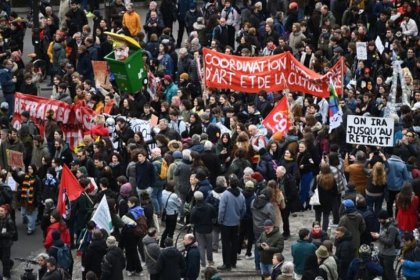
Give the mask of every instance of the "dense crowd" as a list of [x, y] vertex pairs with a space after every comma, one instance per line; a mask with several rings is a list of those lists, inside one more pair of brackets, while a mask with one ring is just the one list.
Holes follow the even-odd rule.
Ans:
[[[12, 245], [18, 240], [15, 217], [19, 212], [30, 236], [37, 230], [43, 231], [45, 252], [38, 256], [39, 279], [71, 279], [74, 262], [71, 250], [75, 249], [81, 261], [83, 279], [123, 279], [141, 274], [144, 262], [151, 279], [198, 279], [202, 268], [205, 279], [221, 279], [217, 271], [230, 272], [241, 258], [253, 259], [262, 279], [344, 280], [404, 277], [409, 280], [420, 279], [420, 247], [417, 243], [420, 187], [420, 40], [418, 33], [420, 7], [418, 1], [394, 0], [359, 0], [339, 1], [300, 0], [258, 1], [211, 0], [200, 3], [189, 0], [150, 2], [145, 19], [141, 19], [133, 4], [114, 0], [104, 16], [94, 5], [98, 1], [64, 1], [57, 15], [46, 0], [40, 0], [40, 32], [36, 50], [29, 63], [23, 64], [23, 41], [29, 22], [15, 13], [8, 0], [0, 0], [0, 83], [4, 97], [0, 107], [0, 228], [0, 256], [3, 266], [3, 279], [10, 279]], [[329, 101], [300, 92], [262, 92], [255, 94], [210, 88], [204, 86], [202, 47], [237, 56], [267, 56], [290, 51], [303, 65], [323, 75], [341, 58], [345, 59], [344, 91], [338, 102], [344, 116], [342, 125], [329, 132]], [[83, 136], [75, 147], [71, 147], [53, 110], [47, 111], [43, 136], [27, 110], [20, 114], [21, 123], [18, 129], [11, 125], [16, 92], [37, 96], [45, 71], [33, 63], [37, 58], [46, 61], [52, 99], [91, 108], [97, 115], [94, 128]], [[105, 31], [124, 34], [139, 41], [148, 78], [140, 92], [122, 93], [110, 73], [111, 86], [96, 83], [91, 61], [101, 60], [113, 50], [112, 38]], [[394, 147], [346, 144], [346, 119], [348, 115], [394, 118]], [[261, 123], [283, 96], [288, 100], [292, 126], [281, 140], [264, 130]], [[68, 208], [66, 215], [56, 209], [62, 173], [68, 166], [85, 191]], [[99, 227], [90, 217], [103, 197], [107, 199], [112, 221], [112, 234]], [[289, 220], [299, 211], [312, 211], [314, 216], [312, 228], [290, 228]], [[134, 119], [151, 120], [156, 115], [159, 123], [152, 128], [150, 139], [130, 126]], [[24, 170], [9, 165], [8, 149], [23, 153]], [[183, 239], [184, 249], [180, 251], [175, 247], [177, 225], [187, 232]], [[283, 257], [284, 241], [298, 235], [291, 248], [292, 260]], [[367, 42], [367, 60], [357, 59], [357, 42]], [[212, 253], [222, 251], [223, 263], [215, 264]], [[87, 15], [93, 18], [93, 26], [89, 25]], [[174, 26], [178, 26], [178, 34], [171, 33]], [[14, 181], [17, 185], [14, 191], [9, 184]]]

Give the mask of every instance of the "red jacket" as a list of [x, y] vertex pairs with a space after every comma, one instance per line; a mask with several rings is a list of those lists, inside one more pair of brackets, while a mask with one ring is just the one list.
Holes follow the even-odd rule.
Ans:
[[415, 229], [417, 225], [418, 216], [417, 211], [418, 204], [419, 202], [419, 198], [418, 196], [414, 196], [411, 203], [410, 207], [406, 210], [399, 208], [398, 209], [397, 217], [396, 217], [398, 224], [398, 228], [403, 231], [411, 231]]
[[62, 223], [57, 222], [52, 224], [48, 227], [46, 237], [44, 241], [44, 246], [47, 251], [53, 244], [53, 242], [52, 233], [56, 230], [60, 231], [60, 238], [66, 245], [70, 246], [71, 243], [70, 232], [66, 225]]

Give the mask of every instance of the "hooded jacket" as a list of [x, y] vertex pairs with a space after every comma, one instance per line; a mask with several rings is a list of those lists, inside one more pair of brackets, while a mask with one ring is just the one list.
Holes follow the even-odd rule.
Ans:
[[185, 260], [181, 253], [174, 247], [168, 247], [162, 250], [157, 262], [157, 271], [161, 280], [180, 280], [182, 275], [183, 275], [186, 268]]
[[203, 201], [197, 201], [196, 205], [192, 208], [190, 216], [190, 223], [194, 225], [194, 228], [197, 233], [206, 234], [210, 233], [212, 232], [213, 224], [213, 220], [217, 217], [217, 213], [215, 208], [211, 205], [210, 204]]
[[143, 243], [145, 247], [145, 256], [146, 266], [149, 273], [150, 274], [156, 274], [158, 273], [157, 268], [157, 261], [161, 253], [159, 245], [157, 240], [152, 237], [148, 235], [146, 235], [143, 239]]
[[339, 226], [343, 226], [347, 228], [347, 230], [351, 232], [352, 236], [353, 247], [355, 248], [359, 248], [360, 246], [360, 238], [361, 234], [365, 231], [366, 227], [365, 221], [364, 220], [361, 214], [357, 212], [355, 208], [353, 208], [349, 210], [346, 210], [347, 213], [341, 217], [339, 222]]
[[190, 189], [190, 183], [189, 181], [191, 173], [191, 161], [184, 159], [182, 159], [182, 160], [176, 168], [175, 170], [175, 174], [174, 175], [180, 179], [176, 182], [176, 187], [178, 191], [181, 195], [181, 197], [184, 201]]
[[213, 188], [209, 180], [205, 179], [206, 180], [201, 180], [198, 184], [198, 188], [197, 190], [203, 193], [204, 197], [204, 201], [212, 190]]
[[227, 226], [239, 226], [241, 218], [245, 215], [246, 211], [246, 206], [245, 199], [239, 188], [231, 188], [231, 187], [224, 191], [220, 199], [218, 217], [219, 224]]
[[105, 240], [102, 238], [98, 239], [93, 239], [86, 251], [82, 256], [82, 265], [86, 272], [87, 271], [93, 271], [99, 278], [101, 274], [101, 262], [104, 255], [106, 254], [107, 250], [107, 246]]
[[328, 276], [328, 280], [334, 280], [339, 279], [338, 276], [337, 265], [335, 260], [333, 256], [330, 256], [324, 260], [320, 266], [320, 269], [322, 269], [326, 272]]
[[253, 219], [253, 223], [254, 235], [257, 237], [261, 235], [263, 231], [264, 221], [268, 219], [269, 219], [274, 222], [276, 220], [274, 207], [272, 203], [270, 202], [269, 201], [266, 195], [262, 193], [251, 202], [251, 210]]
[[[262, 233], [257, 241], [257, 247], [259, 251], [260, 249], [260, 261], [265, 264], [271, 264], [272, 262], [273, 255], [276, 253], [280, 253], [283, 251], [284, 245], [284, 240], [282, 235], [281, 235], [278, 227], [274, 227], [272, 231], [273, 232], [268, 233], [264, 232]], [[263, 243], [267, 243], [269, 245], [269, 249], [265, 250], [261, 247], [262, 242]]]

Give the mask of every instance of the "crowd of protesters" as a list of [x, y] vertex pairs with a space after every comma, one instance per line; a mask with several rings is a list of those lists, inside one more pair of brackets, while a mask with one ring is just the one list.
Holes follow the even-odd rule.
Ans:
[[[217, 271], [230, 272], [241, 258], [254, 259], [255, 267], [263, 279], [375, 279], [395, 279], [398, 272], [408, 280], [420, 279], [420, 247], [417, 243], [420, 185], [420, 40], [418, 30], [420, 7], [418, 1], [394, 0], [340, 0], [216, 1], [198, 3], [188, 0], [149, 2], [145, 20], [141, 18], [132, 4], [117, 0], [111, 2], [108, 19], [99, 11], [73, 0], [56, 15], [52, 8], [41, 1], [40, 51], [30, 57], [46, 60], [52, 99], [89, 107], [97, 113], [94, 128], [80, 140], [76, 147], [70, 147], [52, 110], [46, 113], [44, 136], [40, 134], [28, 111], [21, 112], [21, 126], [17, 129], [11, 126], [16, 91], [37, 96], [44, 72], [32, 63], [23, 63], [23, 40], [28, 23], [10, 9], [9, 1], [1, 1], [0, 20], [0, 82], [4, 99], [0, 106], [0, 179], [0, 258], [3, 264], [3, 279], [9, 279], [12, 263], [10, 255], [13, 242], [18, 240], [15, 217], [19, 212], [30, 236], [37, 230], [43, 231], [45, 252], [39, 255], [39, 279], [67, 279], [73, 272], [74, 260], [69, 250], [76, 249], [81, 261], [83, 279], [122, 279], [142, 273], [144, 262], [151, 279], [198, 279], [202, 268], [206, 279], [221, 279]], [[237, 56], [268, 56], [290, 51], [303, 65], [323, 75], [341, 58], [345, 59], [344, 92], [339, 102], [343, 115], [343, 124], [329, 133], [328, 100], [299, 92], [262, 92], [255, 94], [206, 88], [203, 83], [202, 47]], [[112, 86], [95, 84], [91, 61], [101, 60], [113, 50], [112, 40], [105, 31], [122, 33], [137, 39], [142, 48], [149, 81], [139, 93], [122, 93], [111, 76]], [[346, 144], [346, 118], [349, 114], [394, 118], [394, 147], [385, 147]], [[260, 123], [284, 95], [287, 99], [293, 125], [281, 140], [264, 132]], [[69, 167], [85, 191], [71, 206], [65, 220], [56, 208], [63, 165]], [[111, 235], [90, 220], [95, 207], [106, 196], [114, 229]], [[153, 115], [158, 117], [158, 124], [152, 128], [150, 141], [130, 126], [132, 119], [150, 120]], [[312, 228], [291, 228], [289, 222], [299, 211], [313, 211]], [[23, 153], [24, 170], [8, 165], [8, 149]], [[181, 225], [191, 230], [183, 238], [184, 250], [177, 250], [175, 231]], [[358, 60], [356, 47], [357, 42], [367, 42], [367, 60]], [[291, 247], [292, 260], [283, 257], [284, 240], [298, 237]], [[213, 252], [222, 252], [223, 263], [214, 264]], [[11, 176], [18, 185], [15, 192], [8, 185]], [[85, 9], [90, 9], [93, 23], [90, 27]], [[317, 204], [310, 201], [313, 192], [319, 196]], [[393, 75], [399, 61], [403, 70]], [[178, 34], [171, 32], [176, 23]]]

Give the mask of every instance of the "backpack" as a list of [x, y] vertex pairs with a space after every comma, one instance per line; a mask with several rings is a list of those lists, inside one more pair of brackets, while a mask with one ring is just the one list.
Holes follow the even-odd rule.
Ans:
[[68, 246], [66, 245], [62, 246], [64, 247], [60, 247], [52, 246], [52, 247], [57, 249], [57, 265], [64, 270], [68, 270], [70, 267], [72, 262], [71, 257], [71, 252]]
[[370, 274], [368, 268], [367, 269], [367, 264], [364, 262], [363, 261], [360, 265], [358, 270], [354, 278], [354, 280], [371, 280]]
[[57, 268], [57, 269], [59, 272], [61, 276], [61, 280], [70, 280], [72, 279], [69, 273], [69, 272], [62, 268]]
[[33, 134], [32, 136], [36, 135], [40, 135], [40, 131], [37, 125], [31, 120], [28, 121], [28, 126], [31, 125], [32, 125], [32, 127], [33, 131], [29, 131], [34, 133]]
[[165, 180], [167, 179], [168, 171], [169, 165], [168, 167], [168, 162], [164, 159], [162, 159], [160, 167], [159, 177], [161, 180]]
[[133, 231], [135, 236], [140, 237], [144, 237], [147, 233], [148, 229], [147, 218], [145, 215], [141, 215], [136, 221], [136, 226], [135, 226]]

